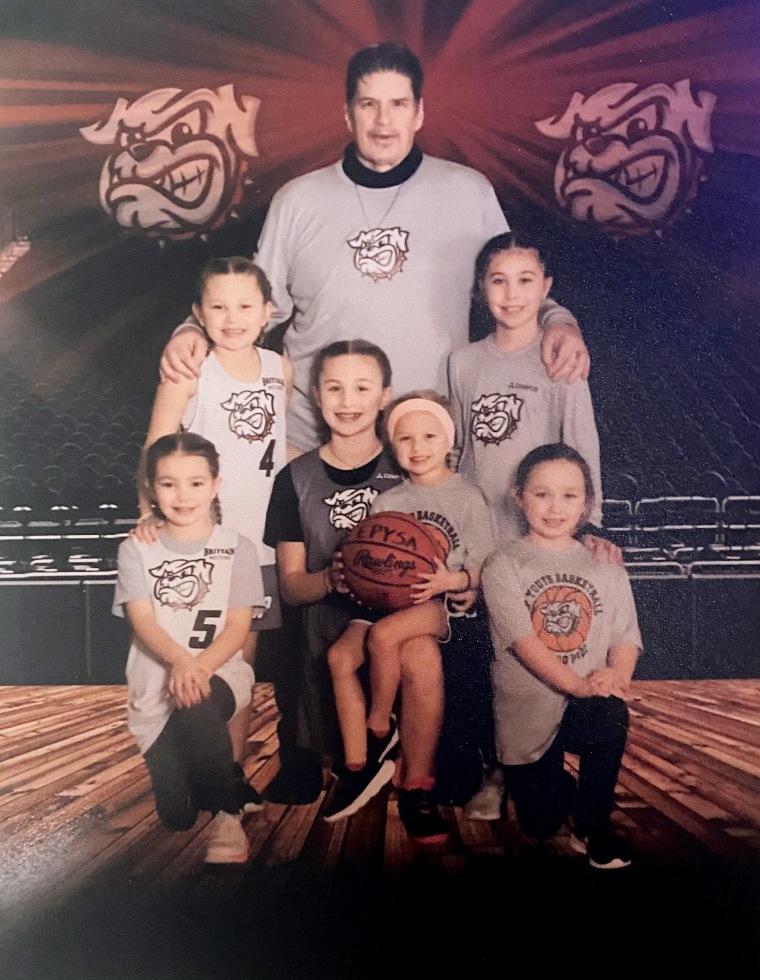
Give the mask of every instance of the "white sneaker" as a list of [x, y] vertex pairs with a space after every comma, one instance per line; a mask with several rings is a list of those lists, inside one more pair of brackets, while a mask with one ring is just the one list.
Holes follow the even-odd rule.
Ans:
[[481, 787], [464, 807], [464, 814], [471, 820], [492, 821], [500, 819], [504, 792], [504, 777], [502, 771], [497, 768], [484, 770], [484, 781]]
[[215, 814], [211, 840], [206, 853], [205, 862], [212, 864], [243, 864], [249, 859], [249, 846], [247, 837], [241, 823], [242, 813], [232, 814], [221, 811]]

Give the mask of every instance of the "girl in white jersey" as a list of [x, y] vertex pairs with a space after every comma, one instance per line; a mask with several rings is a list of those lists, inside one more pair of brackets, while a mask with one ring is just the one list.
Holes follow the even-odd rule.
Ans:
[[[529, 836], [543, 841], [552, 836], [569, 817], [574, 816], [572, 842], [577, 850], [586, 850], [592, 868], [619, 869], [631, 863], [625, 847], [614, 835], [611, 817], [616, 783], [627, 736], [629, 715], [625, 701], [642, 644], [631, 587], [624, 567], [597, 562], [574, 536], [593, 505], [593, 485], [588, 465], [573, 448], [557, 443], [534, 448], [519, 464], [514, 484], [514, 497], [526, 521], [527, 534], [490, 558], [483, 572], [483, 585], [495, 652], [492, 674], [497, 752], [521, 828]], [[564, 751], [579, 755], [579, 783], [564, 768]]]
[[[292, 383], [291, 363], [276, 352], [255, 346], [272, 312], [271, 287], [262, 270], [247, 258], [234, 257], [211, 260], [201, 271], [194, 313], [213, 344], [197, 378], [159, 384], [145, 444], [145, 450], [160, 436], [183, 429], [202, 435], [214, 443], [220, 455], [222, 481], [220, 493], [224, 524], [249, 538], [257, 548], [267, 600], [244, 643], [244, 658], [253, 666], [257, 631], [275, 629], [281, 625], [274, 552], [263, 544], [263, 528], [274, 478], [286, 461], [285, 410]], [[138, 478], [141, 518], [136, 534], [140, 540], [154, 541], [156, 522], [142, 477]], [[241, 764], [248, 731], [247, 720], [241, 716], [238, 730], [232, 731], [236, 758]], [[239, 771], [241, 793], [254, 805], [262, 801], [244, 779]]]
[[164, 436], [151, 445], [146, 460], [148, 491], [163, 522], [154, 542], [147, 544], [131, 536], [120, 545], [113, 613], [128, 617], [134, 633], [127, 664], [128, 724], [149, 769], [159, 818], [169, 830], [189, 830], [201, 809], [216, 814], [206, 859], [210, 863], [240, 863], [246, 861], [249, 851], [236, 784], [229, 724], [240, 713], [247, 717], [253, 674], [240, 649], [248, 633], [253, 609], [262, 606], [264, 598], [256, 551], [249, 539], [218, 525], [219, 457], [213, 444], [195, 434], [181, 433]]

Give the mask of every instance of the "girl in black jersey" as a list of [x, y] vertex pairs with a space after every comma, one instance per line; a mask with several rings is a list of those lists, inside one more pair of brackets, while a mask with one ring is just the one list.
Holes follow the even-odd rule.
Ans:
[[[327, 653], [352, 619], [367, 618], [367, 610], [358, 606], [347, 596], [340, 571], [339, 550], [346, 531], [368, 515], [375, 496], [400, 482], [401, 477], [392, 458], [385, 452], [377, 430], [378, 417], [391, 398], [391, 367], [383, 351], [366, 340], [339, 341], [323, 349], [315, 360], [313, 394], [330, 434], [323, 446], [293, 460], [276, 478], [267, 515], [264, 543], [276, 548], [282, 598], [286, 604], [301, 607], [302, 617], [297, 682], [286, 707], [291, 717], [294, 747], [319, 753], [343, 774], [341, 742]], [[414, 753], [434, 754], [438, 735], [437, 726], [428, 733], [419, 722], [426, 712], [416, 699], [428, 697], [431, 683], [441, 683], [439, 673], [430, 682], [424, 657], [405, 666], [401, 695], [401, 719], [398, 736], [395, 727], [384, 740], [368, 736], [366, 768], [372, 778], [382, 768], [382, 781], [373, 788], [373, 793], [392, 777], [393, 767], [389, 763], [399, 737], [408, 767], [413, 770]], [[416, 828], [427, 819], [436, 835], [440, 835], [440, 817], [431, 798], [412, 794], [422, 812], [414, 814]], [[409, 788], [399, 787], [401, 799]], [[307, 793], [298, 801], [309, 802]], [[424, 831], [414, 836], [424, 840]], [[362, 679], [352, 672], [358, 685]]]

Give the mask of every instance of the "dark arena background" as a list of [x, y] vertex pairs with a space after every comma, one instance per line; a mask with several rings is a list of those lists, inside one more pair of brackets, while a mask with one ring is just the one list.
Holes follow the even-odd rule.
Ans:
[[[440, 972], [489, 977], [495, 970], [580, 965], [584, 972], [715, 969], [732, 978], [760, 966], [760, 169], [760, 4], [725, 0], [417, 0], [2, 0], [0, 7], [0, 734], [0, 976], [10, 978], [350, 978]], [[328, 826], [318, 818], [325, 794], [311, 807], [276, 806], [245, 819], [253, 857], [248, 868], [211, 873], [201, 865], [207, 824], [171, 836], [158, 825], [143, 763], [127, 731], [123, 684], [128, 636], [110, 612], [117, 546], [137, 517], [134, 478], [167, 337], [189, 308], [196, 272], [213, 255], [252, 254], [270, 197], [286, 180], [338, 159], [347, 140], [342, 101], [345, 64], [356, 49], [380, 39], [403, 41], [419, 54], [426, 70], [423, 150], [475, 167], [493, 182], [511, 227], [538, 229], [552, 241], [555, 298], [577, 314], [592, 355], [591, 387], [600, 431], [606, 529], [624, 549], [646, 646], [635, 677], [630, 741], [618, 787], [615, 821], [634, 846], [633, 868], [600, 882], [561, 836], [541, 855], [521, 837], [510, 810], [500, 822], [474, 825], [453, 807], [451, 844], [423, 850], [404, 837], [392, 788], [350, 820]], [[270, 650], [259, 668], [246, 772], [261, 790], [278, 768], [271, 663], [287, 651]], [[144, 127], [158, 115], [175, 167], [154, 167]], [[208, 169], [189, 163], [202, 149]]]

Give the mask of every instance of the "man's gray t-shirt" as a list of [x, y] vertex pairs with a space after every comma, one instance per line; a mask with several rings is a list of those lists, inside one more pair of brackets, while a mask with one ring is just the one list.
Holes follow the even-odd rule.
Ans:
[[[346, 175], [340, 162], [302, 176], [286, 184], [272, 199], [255, 258], [271, 282], [276, 310], [272, 326], [295, 316], [285, 335], [283, 346], [294, 367], [294, 389], [288, 409], [288, 441], [303, 451], [319, 445], [311, 394], [310, 368], [317, 352], [334, 341], [361, 338], [381, 346], [391, 361], [394, 391], [399, 394], [424, 387], [446, 394], [446, 360], [451, 350], [468, 342], [469, 307], [476, 255], [488, 239], [509, 229], [492, 186], [484, 176], [468, 167], [425, 155], [417, 171], [404, 182], [384, 189], [359, 186]], [[571, 315], [550, 302], [546, 317], [572, 321]]]

